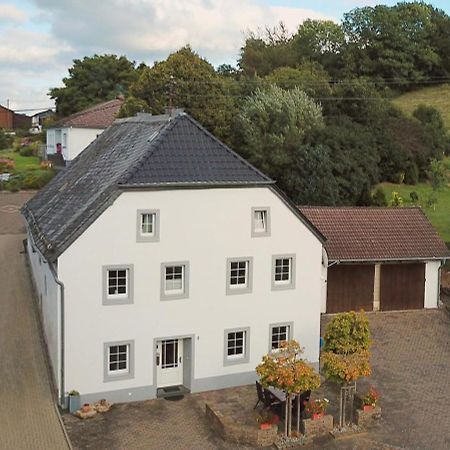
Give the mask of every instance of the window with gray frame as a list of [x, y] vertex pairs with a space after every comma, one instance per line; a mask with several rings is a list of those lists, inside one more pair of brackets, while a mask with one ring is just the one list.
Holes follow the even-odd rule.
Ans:
[[227, 258], [227, 294], [235, 294], [251, 292], [252, 286], [252, 258]]
[[134, 377], [134, 341], [121, 341], [117, 342], [104, 343], [105, 360], [104, 375], [105, 381], [109, 381], [132, 378]]
[[291, 254], [292, 255], [276, 255], [272, 257], [272, 290], [281, 289], [290, 289], [295, 287], [295, 255]]
[[241, 328], [239, 329], [235, 329], [225, 330], [225, 338], [224, 361], [224, 365], [229, 365], [236, 364], [245, 363], [249, 361], [249, 338], [250, 328]]
[[137, 242], [155, 242], [159, 241], [159, 210], [152, 210], [137, 210]]
[[116, 265], [114, 266], [103, 266], [103, 305], [127, 304], [133, 302], [132, 289], [133, 265]]
[[284, 341], [288, 341], [290, 339], [291, 331], [291, 325], [287, 324], [278, 324], [274, 325], [271, 325], [270, 330], [271, 340], [270, 347], [271, 351], [280, 348], [280, 344]]
[[251, 209], [252, 217], [252, 221], [251, 219], [252, 227], [251, 233], [252, 237], [270, 236], [270, 207], [254, 207]]
[[187, 298], [189, 294], [189, 263], [185, 261], [186, 262], [166, 263], [161, 264], [161, 299], [165, 300], [170, 299], [176, 299]]

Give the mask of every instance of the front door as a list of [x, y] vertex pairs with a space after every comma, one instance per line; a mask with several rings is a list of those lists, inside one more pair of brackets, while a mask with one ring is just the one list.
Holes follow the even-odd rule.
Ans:
[[168, 340], [157, 341], [156, 350], [157, 378], [157, 387], [160, 388], [170, 386], [183, 385], [183, 339], [168, 339]]

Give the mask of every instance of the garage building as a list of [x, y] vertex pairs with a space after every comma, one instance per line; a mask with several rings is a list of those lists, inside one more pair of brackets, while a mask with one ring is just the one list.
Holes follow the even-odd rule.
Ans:
[[405, 310], [427, 308], [435, 308], [439, 305], [440, 268], [450, 256], [449, 250], [420, 208], [320, 207], [300, 207], [301, 212], [310, 220], [327, 239], [326, 248], [328, 261], [323, 262], [328, 268], [323, 277], [322, 312], [333, 313], [353, 310], [380, 311]]

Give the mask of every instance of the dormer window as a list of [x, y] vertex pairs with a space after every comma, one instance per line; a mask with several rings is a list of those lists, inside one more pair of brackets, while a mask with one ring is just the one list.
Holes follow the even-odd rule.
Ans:
[[154, 242], [159, 241], [159, 210], [138, 210], [137, 215], [137, 242]]
[[269, 236], [270, 234], [270, 208], [266, 207], [253, 207], [252, 210], [252, 237], [256, 237]]

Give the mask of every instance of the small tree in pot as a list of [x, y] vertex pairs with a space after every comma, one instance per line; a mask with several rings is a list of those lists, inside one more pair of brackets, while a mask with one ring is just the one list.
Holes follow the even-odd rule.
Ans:
[[350, 421], [353, 421], [353, 405], [354, 393], [356, 389], [356, 382], [360, 377], [371, 375], [370, 356], [369, 348], [370, 346], [370, 333], [368, 320], [363, 311], [359, 313], [353, 312], [337, 314], [328, 325], [324, 337], [324, 343], [321, 358], [323, 372], [326, 378], [336, 382], [341, 385], [340, 408], [340, 427], [343, 427], [346, 422], [346, 403], [350, 402]]
[[[284, 392], [286, 397], [285, 428], [285, 435], [289, 436], [291, 432], [292, 412], [292, 398], [298, 395], [302, 392], [317, 389], [320, 385], [320, 377], [318, 373], [301, 358], [303, 351], [298, 342], [294, 340], [281, 342], [280, 348], [264, 356], [261, 364], [256, 367], [256, 371], [260, 377], [261, 384], [266, 388], [271, 386]], [[299, 432], [299, 420], [297, 420], [297, 432]]]

